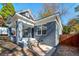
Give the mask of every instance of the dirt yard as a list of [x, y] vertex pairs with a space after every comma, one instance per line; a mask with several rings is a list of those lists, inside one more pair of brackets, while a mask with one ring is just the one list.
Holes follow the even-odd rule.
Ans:
[[60, 45], [57, 46], [57, 49], [53, 55], [56, 56], [79, 56], [79, 34], [64, 34], [66, 35], [62, 35], [60, 39]]
[[75, 47], [63, 45], [59, 45], [57, 48], [56, 52], [52, 55], [56, 56], [79, 56], [79, 47]]

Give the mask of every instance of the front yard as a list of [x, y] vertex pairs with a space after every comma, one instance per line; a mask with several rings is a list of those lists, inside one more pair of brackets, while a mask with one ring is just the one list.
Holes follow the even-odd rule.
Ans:
[[79, 47], [75, 47], [63, 45], [59, 45], [57, 48], [56, 53], [55, 51], [54, 56], [79, 56]]
[[57, 47], [57, 49], [54, 54], [56, 56], [79, 56], [79, 34], [66, 34], [61, 36], [60, 43]]

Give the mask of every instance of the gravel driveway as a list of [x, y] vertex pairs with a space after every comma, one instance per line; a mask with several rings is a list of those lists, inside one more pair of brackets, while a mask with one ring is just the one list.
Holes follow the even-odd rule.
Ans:
[[58, 45], [56, 52], [52, 55], [57, 56], [79, 56], [79, 48], [77, 47], [66, 46], [62, 45]]

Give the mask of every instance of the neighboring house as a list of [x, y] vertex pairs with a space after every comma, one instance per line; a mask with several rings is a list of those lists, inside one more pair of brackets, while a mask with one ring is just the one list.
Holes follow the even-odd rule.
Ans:
[[[26, 44], [27, 44], [27, 42], [30, 38], [34, 38], [42, 43], [43, 43], [50, 46], [57, 46], [59, 42], [59, 37], [62, 33], [63, 28], [62, 27], [61, 21], [59, 15], [60, 14], [55, 14], [45, 18], [39, 20], [35, 20], [32, 15], [30, 10], [24, 10], [20, 12], [17, 12], [14, 16], [9, 19], [8, 18], [7, 24], [9, 27], [14, 28], [15, 28], [16, 34], [16, 41], [18, 45], [19, 43], [24, 42]], [[26, 46], [27, 48], [27, 45], [25, 45]]]
[[0, 27], [0, 36], [8, 36], [8, 28], [4, 27]]

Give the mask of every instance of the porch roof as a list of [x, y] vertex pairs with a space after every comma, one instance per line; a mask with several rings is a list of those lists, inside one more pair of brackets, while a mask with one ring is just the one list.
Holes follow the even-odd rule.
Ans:
[[[56, 21], [62, 29], [62, 24], [60, 19], [59, 14], [55, 14], [42, 19], [36, 21], [33, 17], [30, 10], [22, 10], [24, 11], [18, 12], [12, 17], [14, 21], [18, 21], [16, 20], [21, 19], [19, 20], [25, 24], [28, 24], [25, 26], [29, 26], [30, 25], [32, 27], [39, 25], [42, 25], [48, 23], [46, 22]], [[25, 12], [26, 14], [26, 11], [28, 11], [28, 14], [31, 15], [32, 18], [30, 18], [26, 17], [21, 14], [19, 14]], [[14, 22], [13, 21], [13, 23], [14, 23]]]

